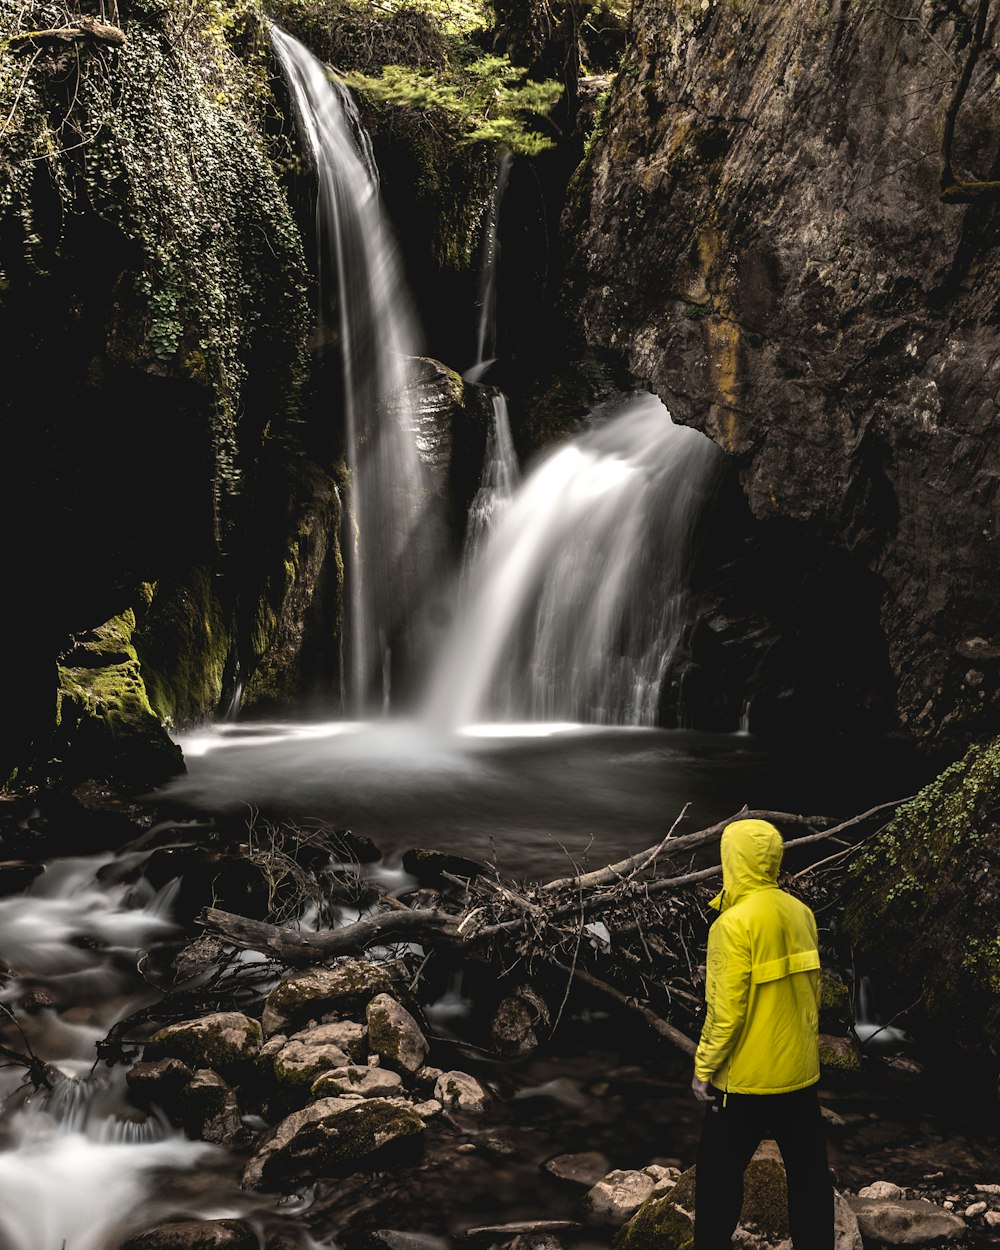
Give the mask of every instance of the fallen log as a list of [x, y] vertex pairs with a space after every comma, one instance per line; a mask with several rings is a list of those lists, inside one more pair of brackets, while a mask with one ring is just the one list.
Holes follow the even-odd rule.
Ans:
[[255, 949], [289, 966], [299, 967], [362, 954], [372, 948], [413, 943], [426, 954], [443, 948], [456, 958], [492, 963], [503, 980], [516, 970], [524, 980], [561, 978], [563, 1003], [574, 981], [609, 998], [640, 1017], [654, 1031], [687, 1054], [692, 1053], [703, 1001], [700, 967], [710, 914], [706, 905], [723, 871], [719, 863], [683, 869], [678, 859], [714, 842], [733, 819], [755, 818], [811, 830], [785, 842], [786, 850], [831, 840], [851, 849], [841, 835], [907, 800], [882, 803], [857, 816], [832, 824], [830, 818], [746, 808], [724, 821], [690, 834], [674, 836], [683, 812], [662, 841], [644, 851], [601, 869], [543, 883], [505, 882], [485, 870], [467, 878], [443, 874], [454, 893], [435, 907], [408, 906], [403, 900], [384, 898], [373, 913], [331, 929], [305, 930], [253, 920], [213, 907], [205, 908], [196, 922], [235, 947]]

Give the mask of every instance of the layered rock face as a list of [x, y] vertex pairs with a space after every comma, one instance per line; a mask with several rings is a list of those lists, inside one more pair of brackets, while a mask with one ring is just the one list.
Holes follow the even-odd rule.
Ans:
[[757, 522], [790, 524], [879, 582], [882, 591], [878, 614], [895, 680], [899, 725], [913, 739], [945, 748], [998, 725], [999, 587], [995, 576], [1000, 464], [997, 197], [998, 154], [996, 41], [1000, 4], [951, 2], [754, 4], [743, 0], [636, 0], [630, 41], [597, 138], [566, 213], [566, 304], [589, 343], [622, 351], [631, 370], [661, 396], [676, 420], [705, 430], [733, 459]]

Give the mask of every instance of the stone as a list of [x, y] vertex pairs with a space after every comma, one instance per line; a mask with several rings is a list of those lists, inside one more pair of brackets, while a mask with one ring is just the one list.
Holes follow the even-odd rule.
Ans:
[[579, 1184], [592, 1187], [611, 1171], [610, 1159], [599, 1151], [586, 1151], [576, 1153], [559, 1155], [547, 1161], [544, 1165], [545, 1169], [556, 1177]]
[[889, 1245], [917, 1245], [938, 1239], [948, 1239], [961, 1236], [966, 1230], [966, 1224], [961, 1217], [935, 1204], [919, 1200], [862, 1198], [848, 1195], [847, 1200], [857, 1219], [858, 1226], [864, 1239]]
[[[744, 1201], [734, 1243], [745, 1250], [772, 1246], [790, 1250], [787, 1216], [787, 1185], [779, 1153], [773, 1142], [764, 1141], [746, 1169]], [[689, 1250], [693, 1233], [695, 1171], [693, 1167], [682, 1173], [670, 1190], [652, 1193], [630, 1219], [616, 1230], [612, 1240], [612, 1250]], [[862, 1250], [863, 1244], [858, 1222], [845, 1196], [834, 1191], [834, 1250]]]
[[984, 1213], [984, 1221], [989, 1227], [996, 1228], [1000, 1228], [1000, 1211], [988, 1210]]
[[236, 1145], [248, 1136], [241, 1117], [239, 1102], [235, 1090], [217, 1073], [208, 1069], [198, 1069], [180, 1092], [177, 1102], [179, 1116], [187, 1134], [194, 1138], [217, 1144]]
[[384, 993], [373, 997], [367, 1005], [368, 1045], [371, 1052], [379, 1055], [385, 1066], [410, 1078], [419, 1070], [430, 1048], [419, 1025], [412, 1015], [391, 995]]
[[335, 1008], [343, 1014], [364, 1008], [373, 997], [392, 989], [394, 979], [386, 968], [363, 959], [345, 958], [330, 966], [317, 966], [291, 976], [275, 987], [267, 997], [262, 1016], [264, 1035], [299, 1027], [311, 1018], [318, 1018]]
[[150, 1060], [166, 1057], [179, 1059], [195, 1069], [208, 1068], [225, 1075], [244, 1070], [258, 1056], [262, 1042], [261, 1023], [239, 1012], [217, 1012], [189, 1021], [166, 1026], [155, 1033], [146, 1044], [143, 1058]]
[[589, 1223], [618, 1227], [625, 1223], [654, 1191], [655, 1179], [643, 1172], [615, 1170], [607, 1174], [584, 1195], [581, 1201], [582, 1209]]
[[847, 1037], [842, 1037], [829, 1034], [819, 1034], [819, 1053], [822, 1075], [828, 1078], [835, 1074], [853, 1074], [861, 1071], [861, 1062], [856, 1045]]
[[136, 1063], [126, 1072], [126, 1081], [131, 1095], [136, 1104], [144, 1109], [149, 1109], [154, 1103], [169, 1112], [176, 1103], [178, 1095], [194, 1074], [194, 1070], [179, 1059], [166, 1058], [152, 1061], [143, 1060]]
[[489, 1099], [489, 1095], [482, 1085], [471, 1075], [457, 1070], [443, 1072], [435, 1084], [435, 1098], [444, 1108], [473, 1113], [480, 1112], [484, 1109]]
[[360, 1094], [364, 1097], [401, 1095], [404, 1091], [403, 1081], [398, 1073], [378, 1067], [350, 1065], [324, 1073], [313, 1082], [310, 1093], [315, 1098], [324, 1098], [346, 1093]]
[[274, 1076], [282, 1086], [309, 1087], [321, 1075], [334, 1069], [346, 1069], [353, 1065], [347, 1047], [352, 1047], [356, 1056], [365, 1032], [361, 1026], [348, 1021], [321, 1025], [293, 1034], [271, 1059]]
[[301, 1181], [353, 1171], [391, 1143], [420, 1134], [425, 1125], [412, 1109], [380, 1099], [354, 1099], [341, 1096], [319, 1100], [283, 1119], [259, 1146], [244, 1168], [242, 1186], [252, 1190], [271, 1190]]
[[857, 1196], [863, 1198], [890, 1199], [900, 1198], [904, 1196], [904, 1190], [899, 1186], [889, 1181], [881, 1180], [857, 1190]]
[[169, 1222], [131, 1237], [121, 1245], [120, 1250], [258, 1250], [259, 1243], [256, 1235], [250, 1227], [242, 1221], [231, 1219], [214, 1220], [193, 1220]]
[[973, 1218], [986, 1212], [988, 1204], [983, 1199], [967, 1206], [963, 1213], [966, 1218]]

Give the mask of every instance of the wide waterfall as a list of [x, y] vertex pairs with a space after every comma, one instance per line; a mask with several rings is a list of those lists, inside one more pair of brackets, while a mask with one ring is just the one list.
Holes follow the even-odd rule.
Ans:
[[388, 707], [390, 650], [413, 622], [419, 600], [433, 580], [434, 553], [429, 513], [434, 497], [418, 454], [409, 405], [405, 401], [409, 361], [420, 352], [419, 333], [398, 252], [381, 204], [378, 177], [369, 142], [351, 93], [302, 44], [274, 25], [270, 35], [293, 100], [301, 139], [313, 163], [317, 184], [315, 224], [320, 297], [319, 317], [337, 339], [341, 359], [351, 519], [344, 542], [348, 592], [348, 704], [354, 715]]
[[456, 728], [479, 721], [512, 720], [568, 721], [642, 725], [657, 724], [660, 689], [686, 622], [687, 584], [692, 529], [720, 465], [721, 452], [700, 433], [674, 424], [660, 400], [643, 394], [597, 420], [588, 432], [546, 453], [511, 500], [463, 582], [455, 622], [441, 652], [427, 695], [426, 716], [435, 727]]

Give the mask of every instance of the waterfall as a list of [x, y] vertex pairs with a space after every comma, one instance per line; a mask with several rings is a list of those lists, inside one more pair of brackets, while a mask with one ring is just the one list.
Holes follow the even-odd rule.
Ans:
[[477, 381], [493, 361], [496, 345], [496, 287], [499, 257], [498, 229], [500, 209], [509, 179], [513, 156], [509, 149], [504, 149], [499, 158], [493, 196], [483, 237], [476, 301], [477, 315], [476, 358], [464, 375], [467, 381]]
[[270, 37], [292, 98], [301, 140], [311, 159], [317, 182], [315, 223], [321, 322], [337, 340], [343, 379], [343, 406], [347, 439], [349, 539], [344, 542], [348, 598], [348, 695], [354, 714], [386, 706], [391, 650], [413, 620], [417, 603], [432, 580], [428, 570], [434, 562], [428, 514], [433, 496], [417, 450], [412, 409], [404, 399], [409, 376], [408, 361], [420, 352], [417, 325], [398, 254], [383, 208], [371, 146], [350, 92], [298, 41], [272, 24]]
[[602, 417], [585, 433], [548, 452], [526, 478], [469, 571], [462, 601], [429, 683], [424, 711], [433, 725], [454, 729], [482, 720], [560, 720], [643, 725], [656, 724], [660, 689], [686, 622], [687, 582], [692, 529], [723, 454], [701, 433], [674, 424], [662, 403], [652, 395], [633, 396], [618, 412]]
[[483, 547], [506, 513], [520, 478], [520, 473], [511, 435], [507, 399], [501, 391], [495, 390], [491, 396], [491, 425], [487, 435], [480, 485], [470, 505], [463, 551], [463, 567], [472, 569]]

